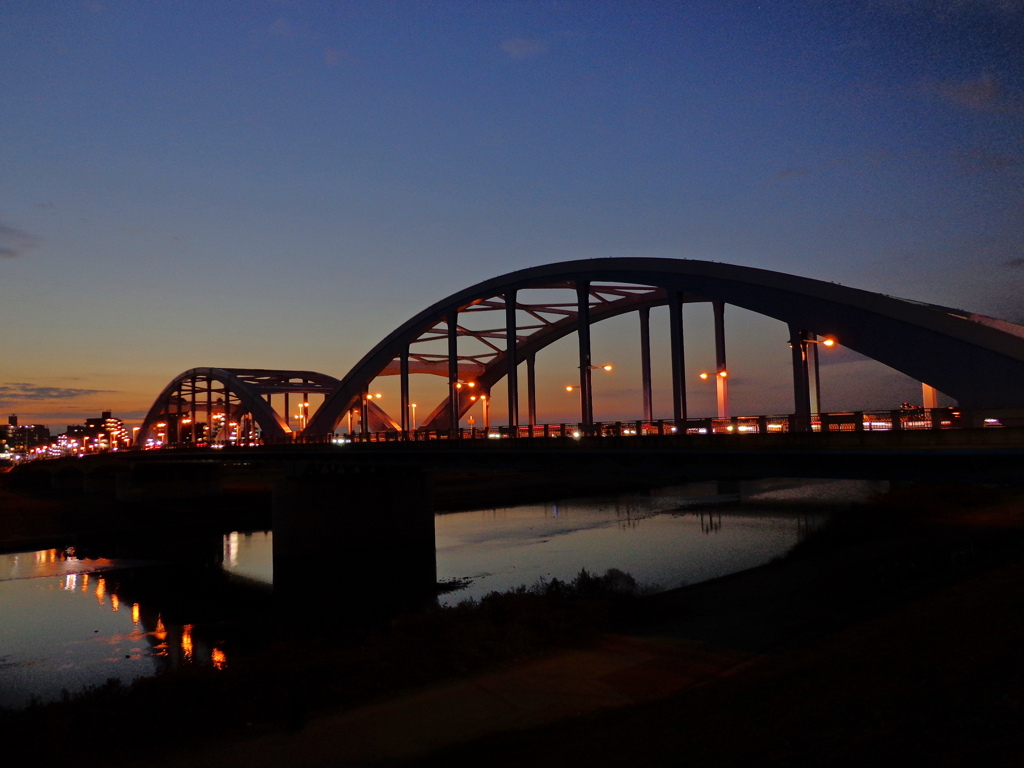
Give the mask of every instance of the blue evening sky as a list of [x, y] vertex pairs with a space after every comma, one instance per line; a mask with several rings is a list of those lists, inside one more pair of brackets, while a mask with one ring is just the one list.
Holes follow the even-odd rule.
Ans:
[[[1021, 321], [1024, 272], [1024, 2], [1020, 0], [874, 0], [443, 2], [10, 0], [0, 7], [0, 410], [58, 429], [107, 409], [136, 422], [162, 387], [187, 367], [206, 366], [311, 369], [341, 377], [372, 345], [415, 312], [465, 286], [512, 270], [559, 260], [611, 256], [681, 257], [751, 265]], [[729, 331], [735, 412], [783, 412], [792, 409], [783, 349], [771, 382], [744, 384], [743, 363], [767, 345], [781, 346], [778, 330], [731, 312]], [[841, 351], [825, 407], [893, 407], [917, 386]], [[632, 320], [596, 330], [598, 350], [616, 356], [616, 378], [598, 381], [598, 418], [639, 416]], [[562, 399], [541, 411], [559, 419]]]

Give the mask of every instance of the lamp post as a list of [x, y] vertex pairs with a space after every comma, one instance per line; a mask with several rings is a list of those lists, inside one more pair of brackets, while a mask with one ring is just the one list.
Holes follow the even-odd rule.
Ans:
[[[722, 419], [729, 418], [728, 391], [728, 373], [726, 369], [721, 369], [715, 374], [717, 405], [717, 418]], [[701, 372], [699, 378], [705, 381], [712, 377], [708, 372]]]
[[411, 411], [411, 427], [414, 432], [418, 428], [417, 424], [416, 413], [417, 403], [410, 403], [409, 407]]
[[[582, 384], [582, 380], [589, 377], [589, 370], [602, 370], [606, 372], [611, 372], [614, 367], [610, 364], [596, 366], [594, 365], [581, 366], [581, 383], [577, 384], [570, 384], [565, 386], [565, 391], [570, 393], [579, 389], [581, 400], [581, 409], [584, 414], [589, 414], [592, 420], [592, 405], [583, 401], [588, 393], [588, 388]], [[589, 388], [589, 394], [592, 398], [592, 388]], [[583, 425], [584, 428], [588, 425]]]
[[[814, 405], [812, 412], [820, 414], [822, 410], [821, 403], [820, 370], [819, 365], [818, 350], [817, 346], [811, 347], [813, 354], [814, 388]], [[821, 339], [804, 339], [807, 344], [821, 345], [827, 348], [834, 347], [837, 343], [834, 336], [829, 335]]]
[[[461, 401], [461, 394], [464, 389], [471, 392], [476, 386], [476, 381], [469, 381], [457, 380], [453, 383], [451, 396], [452, 406], [451, 410], [452, 416], [451, 433], [457, 436], [461, 436], [461, 429], [460, 425], [462, 412]], [[475, 396], [470, 399], [475, 400]]]
[[[838, 343], [834, 336], [828, 335], [821, 339], [810, 338], [814, 335], [791, 323], [790, 328], [790, 347], [792, 351], [794, 382], [794, 422], [791, 426], [791, 431], [811, 431], [812, 412], [820, 413], [820, 387], [817, 345], [820, 344], [830, 348]], [[813, 410], [811, 406], [810, 370], [808, 356], [808, 349], [813, 349], [813, 366], [815, 381], [814, 393], [815, 401]]]
[[482, 406], [483, 422], [483, 428], [486, 437], [488, 435], [490, 422], [489, 417], [489, 411], [490, 403], [488, 395], [484, 392], [479, 395], [474, 395], [469, 398], [473, 402], [480, 402]]
[[370, 394], [368, 392], [364, 392], [362, 400], [361, 417], [361, 431], [364, 435], [369, 433], [369, 405], [372, 400], [376, 399], [380, 399], [384, 396], [380, 393]]

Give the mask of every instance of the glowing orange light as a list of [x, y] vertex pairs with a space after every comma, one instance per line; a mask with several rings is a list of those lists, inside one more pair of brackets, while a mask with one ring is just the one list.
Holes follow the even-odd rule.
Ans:
[[611, 371], [613, 368], [613, 366], [609, 364], [602, 366], [603, 370], [607, 371]]
[[718, 372], [718, 376], [722, 377], [723, 378], [727, 377], [728, 375], [727, 371], [723, 371], [725, 370]]
[[699, 374], [699, 378], [703, 380], [705, 380], [709, 378], [709, 374], [707, 372], [703, 372]]
[[834, 337], [826, 337], [822, 342], [823, 345], [827, 347], [833, 347], [837, 342]]
[[191, 635], [192, 625], [188, 624], [183, 626], [182, 633], [181, 645], [185, 660], [190, 661], [192, 660], [193, 652], [193, 643]]

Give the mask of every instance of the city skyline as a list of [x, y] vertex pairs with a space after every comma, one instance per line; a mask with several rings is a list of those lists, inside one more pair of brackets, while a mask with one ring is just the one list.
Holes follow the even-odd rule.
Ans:
[[[654, 256], [701, 259], [765, 268], [1019, 321], [1024, 255], [1021, 117], [1024, 113], [1024, 6], [1017, 2], [880, 2], [868, 3], [571, 3], [339, 3], [257, 2], [211, 8], [198, 4], [17, 2], [0, 11], [0, 38], [9, 57], [0, 88], [3, 103], [0, 204], [0, 323], [5, 327], [0, 407], [28, 422], [60, 427], [108, 411], [135, 424], [171, 377], [196, 366], [302, 369], [342, 376], [369, 348], [416, 312], [468, 285], [517, 269], [576, 258]], [[840, 350], [823, 373], [837, 408], [888, 404], [911, 386]], [[595, 385], [597, 416], [637, 411], [629, 322], [594, 330], [599, 351], [618, 366], [614, 376]], [[729, 313], [730, 356], [755, 368], [775, 330], [740, 312]], [[775, 390], [751, 394], [748, 402], [782, 412], [787, 394], [784, 364]], [[694, 319], [693, 376], [700, 368], [706, 320]], [[564, 372], [552, 369], [544, 383], [555, 413]], [[744, 398], [741, 374], [732, 394]]]

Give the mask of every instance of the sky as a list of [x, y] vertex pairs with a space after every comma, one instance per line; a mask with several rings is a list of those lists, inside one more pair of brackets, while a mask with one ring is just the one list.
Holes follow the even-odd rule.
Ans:
[[[904, 0], [435, 2], [8, 0], [0, 15], [0, 411], [59, 430], [106, 410], [136, 424], [162, 388], [182, 371], [199, 366], [305, 369], [341, 376], [381, 338], [423, 308], [467, 286], [512, 270], [563, 260], [615, 256], [691, 258], [760, 267], [1023, 322], [1024, 273], [1024, 0]], [[792, 410], [786, 351], [762, 363], [759, 350], [778, 347], [780, 329], [730, 310], [727, 319], [734, 408], [769, 413]], [[824, 408], [894, 407], [919, 385], [845, 350], [823, 360]], [[595, 350], [616, 357], [616, 372], [595, 382], [597, 418], [640, 416], [634, 319], [595, 329]], [[551, 355], [541, 411], [557, 421], [567, 400], [551, 392], [564, 376]], [[671, 415], [660, 350], [655, 410]], [[688, 346], [688, 368], [701, 368], [704, 340]], [[694, 380], [695, 410], [712, 407]]]

